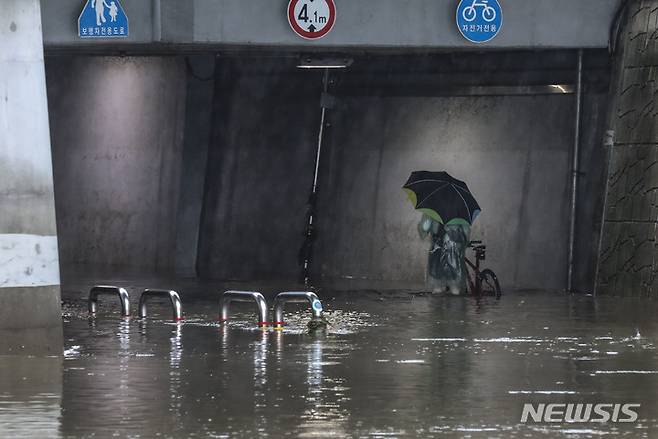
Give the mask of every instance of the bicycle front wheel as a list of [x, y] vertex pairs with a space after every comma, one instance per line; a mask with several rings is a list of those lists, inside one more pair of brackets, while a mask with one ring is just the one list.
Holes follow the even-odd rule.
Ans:
[[502, 292], [497, 277], [493, 271], [489, 269], [484, 269], [480, 274], [480, 278], [481, 294], [484, 296], [491, 296], [500, 299]]

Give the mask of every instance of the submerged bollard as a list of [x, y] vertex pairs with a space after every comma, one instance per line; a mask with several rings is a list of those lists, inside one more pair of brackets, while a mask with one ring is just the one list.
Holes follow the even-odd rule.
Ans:
[[227, 291], [222, 294], [219, 302], [220, 312], [220, 322], [225, 322], [229, 320], [228, 315], [230, 302], [253, 302], [257, 305], [258, 319], [258, 326], [266, 326], [270, 324], [267, 320], [268, 309], [266, 301], [263, 295], [258, 292], [236, 291]]
[[324, 322], [322, 314], [323, 310], [322, 303], [314, 292], [282, 292], [275, 297], [274, 302], [274, 324], [276, 329], [281, 329], [285, 323], [283, 319], [283, 311], [285, 303], [292, 302], [296, 303], [303, 302], [307, 302], [310, 304], [313, 315], [313, 321], [320, 321]]
[[177, 292], [172, 290], [149, 289], [145, 289], [140, 297], [139, 304], [139, 317], [144, 319], [147, 315], [146, 304], [148, 298], [155, 297], [168, 297], [171, 303], [173, 310], [173, 318], [175, 321], [179, 321], [183, 319], [182, 314], [182, 303]]
[[121, 313], [123, 317], [130, 317], [130, 308], [129, 295], [126, 289], [113, 286], [95, 286], [90, 289], [88, 304], [88, 309], [90, 314], [95, 314], [97, 310], [97, 300], [99, 295], [104, 294], [115, 294], [119, 297], [121, 305]]

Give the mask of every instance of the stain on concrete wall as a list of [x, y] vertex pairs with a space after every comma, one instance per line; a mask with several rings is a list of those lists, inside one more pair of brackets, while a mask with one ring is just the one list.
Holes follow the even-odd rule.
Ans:
[[[188, 73], [184, 136], [181, 170], [181, 185], [177, 219], [176, 256], [176, 274], [185, 277], [194, 277], [196, 273], [201, 214], [203, 210], [204, 190], [209, 144], [213, 125], [213, 108], [216, 68], [216, 57], [211, 55], [200, 56], [187, 57]], [[221, 64], [217, 59], [217, 65]]]
[[180, 160], [182, 148], [186, 83], [185, 68], [182, 58], [146, 58], [81, 57], [50, 57], [46, 65], [55, 179], [55, 187], [60, 253], [64, 274], [77, 266], [98, 267], [102, 272], [121, 267], [151, 271], [160, 271], [172, 268], [174, 262], [175, 230], [180, 178]]

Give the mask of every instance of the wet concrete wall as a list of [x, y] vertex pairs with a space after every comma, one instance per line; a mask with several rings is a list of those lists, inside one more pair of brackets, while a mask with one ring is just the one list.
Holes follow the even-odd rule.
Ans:
[[[504, 287], [564, 289], [566, 283], [570, 169], [574, 122], [574, 96], [570, 94], [497, 96], [448, 96], [455, 91], [436, 89], [435, 85], [451, 79], [472, 77], [472, 84], [501, 81], [470, 69], [470, 73], [436, 72], [431, 84], [424, 74], [359, 72], [349, 88], [337, 83], [338, 107], [330, 112], [320, 183], [319, 233], [313, 267], [315, 277], [324, 281], [361, 280], [369, 285], [416, 286], [423, 284], [428, 243], [420, 240], [415, 229], [419, 215], [413, 211], [400, 188], [412, 169], [445, 169], [468, 182], [484, 210], [473, 231], [473, 238], [484, 239], [489, 247], [487, 265], [497, 271]], [[304, 204], [311, 184], [320, 106], [317, 97], [321, 86], [318, 74], [265, 66], [255, 61], [252, 68], [241, 66], [224, 77], [222, 112], [216, 115], [218, 133], [212, 141], [198, 264], [202, 276], [239, 279], [263, 278], [296, 280], [299, 270], [296, 259], [304, 228]], [[603, 161], [600, 142], [607, 87], [595, 84], [587, 87], [584, 115], [583, 160], [578, 229], [576, 284], [580, 290], [591, 291], [598, 229]], [[529, 69], [520, 74], [514, 58], [495, 65], [484, 59], [473, 61], [502, 72], [506, 84], [573, 83], [575, 60], [572, 53], [556, 61], [562, 67], [534, 64], [552, 76]], [[363, 92], [389, 75], [397, 86]]]
[[[53, 57], [47, 62], [61, 255], [64, 274], [97, 268], [100, 273], [118, 274], [163, 272], [225, 280], [297, 280], [299, 273], [297, 255], [303, 240], [307, 199], [312, 181], [320, 111], [321, 72], [296, 70], [296, 58], [221, 58], [191, 57], [186, 69], [184, 58], [127, 58]], [[318, 231], [313, 268], [315, 278], [326, 283], [357, 279], [370, 286], [415, 287], [423, 284], [428, 244], [416, 235], [417, 217], [399, 188], [413, 169], [445, 169], [468, 182], [484, 209], [472, 234], [489, 244], [487, 265], [497, 271], [505, 287], [562, 289], [566, 283], [566, 253], [568, 225], [570, 154], [573, 142], [574, 95], [570, 94], [534, 94], [517, 90], [542, 84], [572, 84], [575, 78], [574, 52], [528, 54], [448, 55], [437, 57], [358, 59], [348, 73], [336, 75], [330, 88], [338, 103], [329, 111], [320, 179]], [[607, 66], [594, 55], [586, 58], [581, 185], [576, 253], [576, 288], [591, 292], [598, 239], [604, 154], [600, 148], [606, 104]], [[463, 90], [467, 87], [511, 87], [506, 94], [467, 96]]]
[[504, 286], [510, 287], [559, 289], [564, 287], [569, 205], [569, 161], [572, 145], [573, 97], [569, 95], [546, 96], [454, 97], [420, 98], [354, 98], [344, 100], [345, 109], [335, 114], [328, 177], [324, 182], [317, 258], [322, 277], [396, 281], [418, 281], [423, 279], [429, 244], [419, 238], [416, 227], [420, 215], [412, 209], [406, 196], [400, 188], [413, 170], [445, 170], [468, 183], [483, 210], [472, 231], [472, 239], [482, 239], [488, 246], [487, 266], [494, 268]]
[[607, 184], [608, 190], [597, 292], [601, 294], [656, 297], [658, 293], [658, 263], [655, 256], [658, 250], [656, 195], [658, 194], [658, 174], [656, 168], [658, 161], [658, 138], [656, 101], [658, 74], [655, 67], [658, 56], [658, 32], [655, 12], [658, 5], [657, 0], [629, 1], [624, 18], [619, 38], [614, 99], [611, 109], [610, 125], [615, 134], [611, 152], [611, 167]]
[[[400, 185], [413, 169], [443, 169], [467, 181], [483, 210], [472, 231], [472, 239], [483, 239], [488, 247], [486, 266], [493, 268], [505, 287], [562, 289], [565, 281], [569, 202], [568, 180], [573, 131], [573, 95], [541, 96], [404, 98], [364, 98], [346, 100], [347, 111], [337, 113], [333, 129], [335, 134], [330, 159], [329, 180], [325, 183], [319, 245], [320, 275], [329, 278], [417, 281], [423, 279], [429, 243], [420, 240], [415, 229], [419, 215], [411, 210]], [[577, 286], [582, 291], [591, 291], [599, 205], [601, 157], [591, 147], [599, 144], [598, 139], [585, 145], [584, 154], [596, 157], [585, 162], [590, 175], [583, 179], [579, 216]]]
[[186, 90], [185, 67], [182, 58], [49, 57], [46, 65], [54, 165], [58, 231], [60, 235], [59, 248], [64, 273], [97, 268], [102, 272], [129, 270], [161, 271], [173, 268], [174, 260]]
[[[305, 206], [313, 174], [313, 164], [319, 119], [320, 75], [316, 73], [299, 72], [292, 68], [278, 73], [260, 62], [224, 61], [218, 74], [212, 138], [209, 148], [204, 207], [200, 233], [198, 266], [200, 275], [211, 278], [249, 280], [260, 279], [294, 279], [298, 276], [297, 257], [304, 228]], [[289, 67], [291, 62], [283, 62]]]
[[181, 180], [176, 231], [176, 255], [175, 270], [178, 275], [185, 277], [195, 277], [201, 218], [203, 207], [208, 149], [213, 125], [213, 104], [215, 93], [216, 65], [219, 69], [220, 64], [213, 55], [186, 57], [188, 70], [184, 136], [181, 169]]
[[601, 234], [601, 228], [608, 159], [605, 146], [606, 138], [605, 133], [608, 120], [609, 96], [608, 86], [604, 89], [600, 88], [596, 91], [586, 79], [581, 126], [581, 146], [578, 201], [576, 213], [574, 284], [575, 291], [590, 293], [594, 292], [598, 257], [598, 250]]
[[10, 0], [2, 3], [0, 18], [0, 140], [0, 330], [7, 329], [12, 331], [0, 333], [0, 352], [12, 352], [12, 347], [24, 352], [33, 348], [35, 352], [61, 354], [60, 276], [57, 249], [51, 146], [49, 136], [46, 89], [42, 43], [40, 5], [37, 0]]

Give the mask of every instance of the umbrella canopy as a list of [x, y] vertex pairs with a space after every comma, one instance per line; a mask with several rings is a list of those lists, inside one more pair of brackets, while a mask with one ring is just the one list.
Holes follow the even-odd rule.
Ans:
[[465, 183], [454, 178], [445, 172], [414, 171], [403, 188], [407, 193], [415, 208], [444, 225], [464, 223], [471, 225], [482, 210]]

